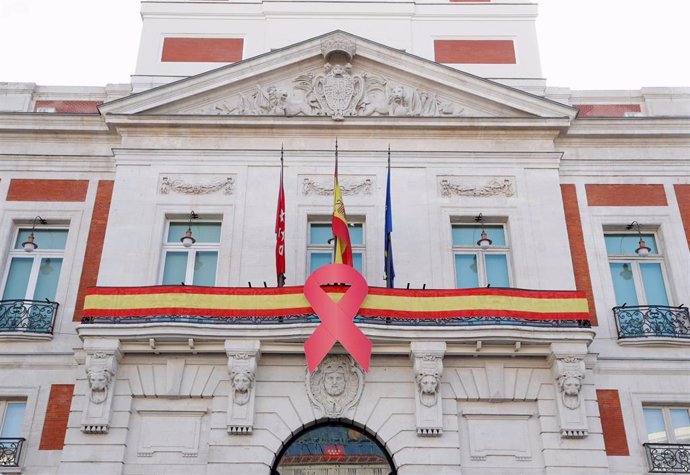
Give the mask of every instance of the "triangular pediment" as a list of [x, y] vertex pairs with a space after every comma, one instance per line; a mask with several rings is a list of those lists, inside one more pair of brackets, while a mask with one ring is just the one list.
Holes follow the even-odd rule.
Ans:
[[336, 31], [313, 39], [101, 105], [99, 109], [102, 114], [182, 115], [221, 115], [245, 117], [268, 116], [277, 117], [311, 116], [344, 121], [351, 117], [508, 118], [575, 118], [576, 109], [400, 51], [342, 31]]

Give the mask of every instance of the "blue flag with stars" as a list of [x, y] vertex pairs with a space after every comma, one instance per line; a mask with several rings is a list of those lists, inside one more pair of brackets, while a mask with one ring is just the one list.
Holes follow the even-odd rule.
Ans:
[[385, 216], [385, 229], [384, 234], [385, 238], [384, 257], [384, 272], [387, 288], [393, 288], [395, 275], [393, 259], [392, 242], [392, 237], [391, 237], [393, 228], [392, 223], [391, 195], [390, 184], [391, 180], [390, 169], [390, 148], [389, 146], [388, 155], [388, 163], [387, 182], [386, 193]]

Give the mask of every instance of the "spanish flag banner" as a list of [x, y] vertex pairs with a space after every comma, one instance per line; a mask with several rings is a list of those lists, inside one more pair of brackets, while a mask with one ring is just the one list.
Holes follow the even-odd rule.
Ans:
[[336, 240], [335, 245], [335, 249], [334, 262], [343, 264], [353, 266], [353, 261], [351, 244], [346, 214], [344, 204], [342, 197], [342, 192], [338, 180], [338, 146], [336, 140], [335, 157], [334, 190], [334, 202], [332, 220], [332, 231]]
[[[100, 318], [129, 317], [196, 316], [216, 319], [250, 317], [254, 318], [313, 314], [313, 310], [306, 298], [302, 286], [275, 288], [233, 288], [182, 286], [153, 286], [149, 287], [96, 287], [88, 289], [84, 306], [83, 316], [92, 318], [96, 324]], [[589, 320], [588, 303], [584, 293], [577, 291], [543, 291], [489, 288], [433, 290], [393, 289], [371, 287], [358, 312], [359, 316], [375, 318], [438, 319], [483, 317], [492, 318], [512, 318], [534, 320]], [[337, 303], [349, 288], [344, 286], [327, 286], [323, 289]]]

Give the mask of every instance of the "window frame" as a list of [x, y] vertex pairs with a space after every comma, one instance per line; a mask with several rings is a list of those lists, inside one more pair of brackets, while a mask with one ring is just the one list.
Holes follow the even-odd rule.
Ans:
[[647, 294], [642, 276], [642, 272], [640, 268], [640, 263], [659, 264], [661, 272], [664, 289], [669, 306], [673, 306], [674, 298], [673, 300], [666, 262], [666, 257], [662, 250], [658, 228], [652, 230], [646, 229], [641, 232], [643, 236], [652, 234], [657, 253], [644, 256], [640, 256], [634, 252], [630, 254], [609, 254], [606, 245], [606, 235], [626, 235], [638, 237], [640, 235], [635, 231], [626, 229], [625, 227], [615, 226], [603, 226], [604, 249], [607, 260], [608, 274], [611, 281], [611, 289], [616, 306], [624, 305], [618, 303], [610, 264], [620, 264], [631, 263], [631, 269], [634, 287], [637, 300], [637, 306], [645, 306], [664, 305], [647, 301]]
[[[325, 225], [331, 228], [331, 217], [308, 215], [307, 220], [306, 249], [306, 274], [307, 278], [312, 272], [311, 267], [313, 253], [330, 254], [330, 263], [334, 262], [334, 244], [311, 244], [311, 233], [312, 225]], [[367, 241], [366, 236], [367, 229], [365, 216], [355, 215], [353, 216], [348, 216], [348, 228], [358, 226], [362, 226], [362, 242], [359, 244], [352, 244], [353, 260], [355, 254], [361, 254], [361, 268], [360, 273], [366, 276], [366, 245]]]
[[[676, 444], [690, 444], [690, 441], [677, 442], [671, 416], [671, 410], [676, 409], [685, 410], [690, 418], [690, 405], [667, 405], [655, 403], [650, 403], [648, 404], [642, 404], [642, 410], [645, 430], [644, 437], [647, 443], [654, 443], [675, 445]], [[646, 418], [644, 414], [644, 409], [660, 409], [662, 412], [662, 418], [667, 441], [663, 442], [654, 442], [649, 440], [650, 433], [646, 423]]]
[[22, 415], [22, 419], [19, 425], [19, 435], [15, 437], [7, 437], [11, 439], [24, 438], [24, 433], [28, 407], [28, 403], [27, 398], [15, 397], [17, 398], [7, 397], [0, 397], [0, 436], [5, 428], [8, 406], [11, 404], [16, 404], [21, 403], [25, 406]]
[[[508, 280], [508, 288], [512, 288], [515, 284], [513, 276], [511, 260], [511, 243], [507, 221], [494, 218], [485, 218], [483, 223], [475, 222], [474, 218], [462, 217], [464, 218], [451, 218], [450, 235], [451, 250], [453, 257], [453, 274], [454, 288], [466, 288], [464, 287], [458, 287], [458, 275], [455, 256], [460, 255], [472, 255], [476, 256], [477, 266], [477, 288], [487, 287], [488, 283], [488, 278], [486, 260], [486, 255], [504, 255], [506, 262], [506, 269]], [[456, 245], [453, 240], [453, 229], [457, 227], [477, 228], [488, 227], [498, 227], [499, 225], [502, 229], [505, 242], [504, 246], [497, 246], [493, 244], [487, 249], [483, 249], [475, 244], [471, 246]], [[487, 232], [489, 240], [491, 238], [491, 233]]]
[[[210, 223], [219, 224], [219, 241], [216, 243], [202, 242], [196, 241], [191, 247], [187, 248], [183, 246], [181, 241], [167, 242], [171, 224], [183, 223], [187, 226], [187, 221], [181, 217], [171, 216], [167, 216], [165, 222], [161, 250], [161, 258], [158, 275], [158, 281], [159, 285], [193, 285], [194, 273], [194, 269], [198, 252], [216, 252], [216, 267], [213, 286], [217, 286], [219, 273], [221, 251], [221, 247], [223, 239], [223, 221], [219, 218], [211, 218], [195, 219], [192, 223], [192, 228], [195, 224]], [[163, 284], [164, 273], [168, 252], [187, 253], [186, 259], [185, 278], [183, 283], [171, 284]]]
[[39, 247], [30, 253], [21, 248], [15, 248], [15, 244], [19, 237], [20, 232], [24, 230], [32, 230], [31, 224], [15, 223], [13, 227], [12, 239], [10, 240], [0, 288], [2, 289], [1, 299], [4, 293], [9, 280], [9, 276], [12, 263], [15, 258], [29, 258], [33, 260], [25, 294], [22, 300], [29, 301], [35, 300], [35, 294], [39, 276], [41, 262], [47, 258], [57, 258], [61, 259], [61, 267], [56, 286], [54, 299], [50, 302], [59, 302], [58, 296], [60, 289], [60, 283], [62, 279], [66, 261], [66, 252], [70, 242], [70, 223], [61, 223], [42, 225], [37, 231], [48, 229], [66, 231], [65, 244], [62, 249], [47, 249], [40, 247], [40, 241], [38, 242]]

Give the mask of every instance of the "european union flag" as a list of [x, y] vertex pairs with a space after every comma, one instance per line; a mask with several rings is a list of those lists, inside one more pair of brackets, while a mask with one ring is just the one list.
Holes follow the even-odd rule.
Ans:
[[390, 147], [389, 145], [388, 154], [388, 168], [386, 193], [385, 216], [385, 229], [384, 234], [385, 238], [384, 257], [384, 272], [387, 288], [393, 288], [395, 275], [393, 259], [392, 242], [391, 234], [393, 229], [392, 224], [391, 194], [390, 187], [391, 178], [390, 173]]

